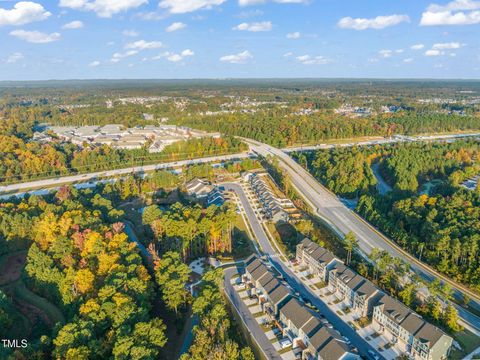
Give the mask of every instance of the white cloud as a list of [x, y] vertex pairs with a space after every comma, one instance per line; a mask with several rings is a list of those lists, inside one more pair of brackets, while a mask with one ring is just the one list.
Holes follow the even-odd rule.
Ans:
[[194, 55], [194, 53], [192, 50], [188, 49], [185, 50], [184, 50], [179, 54], [174, 54], [176, 53], [170, 54], [166, 57], [168, 61], [174, 62], [178, 62], [183, 60], [186, 57], [190, 57]]
[[160, 8], [168, 9], [169, 13], [178, 14], [187, 13], [195, 11], [202, 9], [210, 9], [214, 6], [222, 5], [226, 0], [161, 0], [159, 4]]
[[115, 63], [120, 61], [121, 59], [133, 56], [139, 53], [139, 51], [137, 50], [130, 50], [124, 53], [118, 53], [118, 52], [113, 54], [111, 59], [110, 60], [110, 61]]
[[11, 64], [16, 63], [24, 59], [25, 58], [23, 54], [19, 52], [15, 52], [15, 53], [10, 54], [5, 60], [6, 63], [10, 63]]
[[405, 63], [410, 63], [414, 61], [414, 59], [412, 58], [407, 58], [402, 61]]
[[97, 60], [95, 61], [90, 62], [88, 66], [91, 67], [96, 67], [100, 65], [101, 63], [101, 62]]
[[378, 52], [380, 56], [384, 58], [388, 58], [392, 57], [393, 53], [393, 51], [391, 50], [381, 50]]
[[146, 0], [60, 0], [59, 6], [73, 9], [77, 10], [92, 11], [96, 13], [99, 17], [103, 17], [108, 18], [115, 14], [127, 11], [131, 9], [136, 8], [149, 2]]
[[0, 26], [11, 25], [11, 26], [28, 24], [28, 23], [45, 20], [52, 15], [50, 12], [46, 11], [42, 5], [37, 3], [26, 1], [22, 1], [15, 4], [13, 8], [9, 10], [0, 8]]
[[420, 25], [424, 26], [447, 25], [471, 25], [480, 23], [480, 1], [466, 0], [454, 0], [445, 5], [431, 4], [422, 15]]
[[262, 22], [247, 23], [245, 22], [240, 24], [233, 28], [233, 30], [245, 31], [254, 32], [259, 32], [270, 31], [272, 28], [272, 23], [269, 21], [264, 21]]
[[291, 32], [293, 33], [289, 33], [285, 36], [289, 39], [299, 39], [301, 35], [300, 32]]
[[165, 29], [166, 32], [174, 32], [185, 28], [187, 25], [181, 22], [174, 22]]
[[375, 29], [377, 30], [392, 26], [397, 25], [403, 22], [409, 22], [410, 20], [409, 16], [405, 15], [396, 15], [380, 16], [371, 19], [363, 18], [359, 18], [345, 17], [340, 20], [337, 25], [343, 29], [365, 30], [368, 29]]
[[295, 58], [304, 65], [323, 65], [328, 64], [332, 62], [332, 60], [327, 58], [323, 56], [318, 56], [302, 55]]
[[464, 46], [465, 45], [458, 42], [451, 42], [449, 43], [437, 43], [432, 46], [432, 49], [440, 50], [453, 49], [458, 49]]
[[288, 52], [284, 54], [283, 53], [283, 57], [289, 57], [293, 55], [293, 52]]
[[164, 46], [162, 42], [158, 41], [154, 41], [148, 42], [144, 40], [139, 40], [137, 41], [128, 43], [123, 47], [126, 49], [135, 49], [140, 51], [148, 49], [155, 49], [160, 48]]
[[234, 64], [243, 64], [252, 59], [253, 59], [253, 55], [247, 50], [244, 51], [237, 54], [226, 55], [221, 57], [219, 60], [222, 62], [228, 62]]
[[[239, 5], [242, 6], [246, 6], [263, 4], [269, 1], [267, 0], [239, 0]], [[310, 0], [274, 0], [270, 1], [272, 2], [280, 4], [303, 4], [308, 2]]]
[[10, 32], [10, 36], [11, 35], [28, 42], [40, 44], [53, 42], [58, 41], [61, 37], [60, 33], [55, 32], [49, 34], [36, 31], [15, 30]]
[[425, 52], [425, 56], [431, 57], [443, 55], [444, 53], [439, 50], [430, 49]]
[[81, 21], [75, 20], [77, 21], [74, 21], [67, 23], [62, 26], [62, 29], [79, 29], [84, 27], [84, 25], [82, 21]]
[[418, 51], [416, 50], [422, 50], [425, 46], [424, 44], [418, 43], [420, 44], [415, 44], [410, 47], [410, 49]]
[[135, 30], [129, 29], [131, 30], [125, 29], [127, 30], [123, 30], [122, 33], [124, 36], [131, 37], [135, 37], [139, 36], [139, 32], [138, 32]]
[[[152, 57], [150, 60], [158, 60], [164, 58], [171, 62], [178, 62], [183, 60], [187, 57], [191, 57], [195, 55], [193, 51], [189, 49], [184, 49], [181, 53], [165, 52], [158, 55]], [[145, 58], [141, 61], [146, 61], [150, 59], [146, 58]]]

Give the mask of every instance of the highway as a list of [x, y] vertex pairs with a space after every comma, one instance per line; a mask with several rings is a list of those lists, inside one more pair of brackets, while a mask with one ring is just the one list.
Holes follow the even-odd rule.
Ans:
[[[455, 298], [460, 298], [463, 293], [468, 293], [473, 300], [471, 304], [480, 309], [480, 295], [442, 275], [406, 252], [347, 207], [332, 193], [322, 185], [306, 170], [283, 151], [272, 146], [248, 139], [244, 139], [256, 153], [265, 157], [272, 156], [278, 159], [280, 164], [287, 172], [294, 186], [322, 219], [326, 222], [341, 236], [351, 231], [355, 234], [359, 242], [359, 248], [363, 253], [368, 254], [375, 248], [387, 251], [391, 255], [402, 259], [411, 265], [412, 270], [428, 282], [436, 278], [449, 283], [453, 289]], [[460, 317], [470, 327], [480, 330], [480, 318], [460, 306], [456, 306]]]
[[344, 336], [349, 338], [353, 346], [357, 348], [360, 354], [368, 358], [372, 358], [368, 353], [369, 349], [383, 359], [383, 357], [360, 336], [319, 298], [316, 294], [312, 292], [310, 288], [302, 283], [292, 271], [278, 258], [278, 252], [272, 246], [262, 226], [257, 218], [251, 205], [243, 189], [239, 184], [231, 183], [223, 184], [226, 190], [234, 191], [238, 196], [245, 211], [246, 216], [251, 226], [253, 232], [262, 250], [267, 256], [270, 262], [275, 268], [282, 275], [289, 285], [305, 299], [307, 299], [319, 309], [320, 314], [324, 315], [327, 320]]
[[214, 162], [225, 161], [246, 158], [250, 155], [247, 153], [239, 153], [237, 154], [223, 155], [192, 159], [182, 160], [175, 162], [160, 163], [156, 164], [140, 166], [136, 166], [113, 170], [102, 171], [91, 173], [60, 177], [12, 184], [0, 186], [0, 193], [14, 193], [31, 189], [39, 188], [54, 187], [64, 184], [79, 182], [86, 182], [100, 178], [112, 177], [135, 173], [140, 173], [183, 166], [187, 165]]

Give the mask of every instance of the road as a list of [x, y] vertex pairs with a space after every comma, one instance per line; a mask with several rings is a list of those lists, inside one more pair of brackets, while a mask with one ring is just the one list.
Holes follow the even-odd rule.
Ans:
[[304, 285], [296, 276], [278, 257], [278, 252], [272, 246], [264, 230], [256, 216], [252, 207], [244, 191], [240, 185], [232, 183], [227, 184], [223, 184], [227, 190], [235, 191], [239, 197], [253, 232], [264, 253], [266, 254], [270, 262], [280, 274], [284, 277], [288, 284], [304, 298], [308, 300], [319, 309], [320, 313], [344, 336], [349, 338], [353, 346], [357, 348], [360, 354], [370, 358], [367, 351], [371, 350], [382, 358], [381, 355], [362, 338], [318, 297], [309, 287]]
[[[306, 170], [283, 151], [263, 143], [248, 139], [244, 139], [250, 146], [252, 150], [263, 156], [272, 156], [278, 159], [280, 164], [287, 172], [294, 186], [312, 206], [315, 210], [318, 216], [328, 223], [339, 235], [346, 234], [351, 231], [355, 234], [359, 242], [359, 249], [367, 255], [375, 248], [387, 251], [391, 255], [402, 259], [411, 265], [411, 269], [429, 283], [437, 278], [450, 284], [456, 298], [460, 298], [466, 292], [473, 300], [470, 304], [480, 309], [480, 295], [438, 273], [427, 265], [419, 261], [402, 249], [342, 203], [337, 196], [328, 190], [322, 185]], [[460, 317], [467, 325], [480, 331], [480, 318], [460, 306], [456, 306]]]
[[247, 153], [234, 154], [208, 157], [194, 159], [190, 159], [173, 162], [155, 164], [142, 166], [136, 166], [114, 170], [102, 171], [91, 173], [60, 177], [56, 178], [32, 181], [0, 186], [0, 193], [14, 193], [30, 189], [37, 188], [53, 187], [69, 183], [82, 182], [86, 182], [100, 178], [112, 177], [135, 173], [140, 173], [183, 166], [193, 164], [215, 162], [232, 160], [237, 159], [246, 158], [250, 155]]
[[324, 149], [328, 149], [336, 147], [368, 146], [377, 145], [383, 145], [392, 143], [405, 142], [428, 141], [452, 141], [457, 139], [473, 137], [479, 137], [480, 133], [466, 133], [464, 134], [449, 134], [425, 136], [408, 136], [396, 135], [391, 138], [380, 138], [371, 140], [356, 142], [353, 139], [351, 143], [342, 143], [322, 144], [306, 146], [289, 147], [281, 150], [288, 153], [291, 152], [308, 151]]

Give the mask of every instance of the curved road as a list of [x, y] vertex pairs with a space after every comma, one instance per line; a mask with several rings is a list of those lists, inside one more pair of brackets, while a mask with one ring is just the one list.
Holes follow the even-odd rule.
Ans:
[[[411, 269], [428, 282], [432, 281], [436, 278], [451, 285], [456, 298], [460, 298], [464, 293], [468, 293], [473, 300], [470, 304], [480, 309], [480, 295], [444, 276], [406, 252], [378, 231], [362, 218], [348, 208], [332, 193], [324, 187], [306, 170], [283, 151], [268, 145], [249, 139], [244, 139], [255, 152], [265, 157], [272, 156], [278, 159], [281, 166], [287, 171], [293, 184], [303, 196], [314, 208], [319, 216], [323, 219], [339, 234], [346, 234], [351, 231], [355, 234], [359, 242], [359, 248], [368, 255], [374, 247], [386, 251], [391, 255], [402, 259], [411, 265]], [[460, 317], [466, 324], [480, 331], [480, 318], [460, 306], [456, 306]]]

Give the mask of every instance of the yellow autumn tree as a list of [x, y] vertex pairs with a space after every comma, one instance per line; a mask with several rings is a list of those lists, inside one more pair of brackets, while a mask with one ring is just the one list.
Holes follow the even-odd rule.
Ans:
[[75, 277], [75, 281], [76, 289], [82, 294], [88, 293], [89, 291], [93, 289], [94, 282], [95, 278], [92, 272], [88, 269], [80, 269], [77, 273]]

